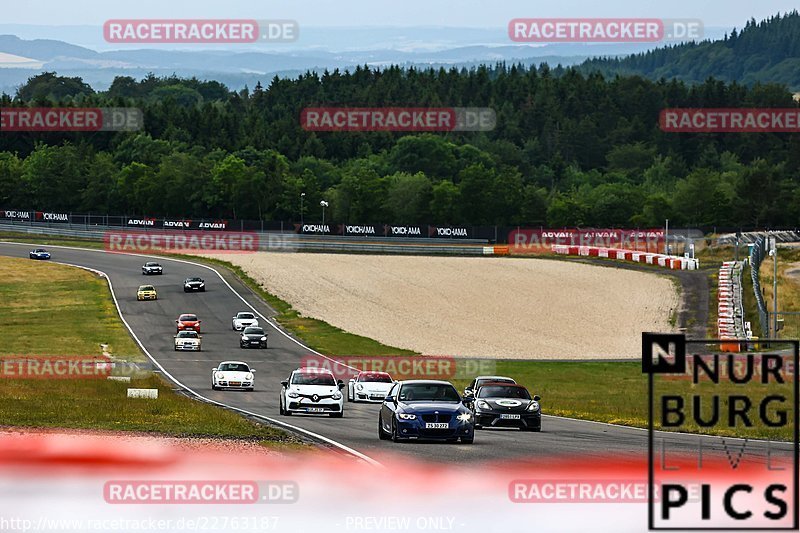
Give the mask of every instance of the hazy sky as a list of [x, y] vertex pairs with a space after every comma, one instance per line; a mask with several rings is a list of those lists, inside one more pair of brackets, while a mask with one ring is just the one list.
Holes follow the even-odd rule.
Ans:
[[562, 0], [554, 1], [532, 0], [349, 0], [132, 0], [38, 0], [22, 1], [0, 0], [1, 9], [0, 22], [4, 24], [31, 24], [60, 25], [101, 24], [109, 18], [242, 18], [266, 19], [283, 18], [295, 19], [303, 26], [457, 26], [480, 27], [505, 26], [510, 19], [520, 17], [623, 17], [691, 18], [701, 19], [706, 26], [741, 27], [751, 16], [759, 20], [780, 12], [788, 11], [798, 7], [797, 1], [781, 0], [658, 0]]

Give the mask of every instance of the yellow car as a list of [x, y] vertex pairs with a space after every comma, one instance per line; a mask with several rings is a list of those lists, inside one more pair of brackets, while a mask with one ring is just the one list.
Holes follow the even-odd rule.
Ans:
[[142, 285], [138, 287], [137, 296], [137, 301], [148, 300], [157, 300], [157, 293], [155, 287], [151, 285]]

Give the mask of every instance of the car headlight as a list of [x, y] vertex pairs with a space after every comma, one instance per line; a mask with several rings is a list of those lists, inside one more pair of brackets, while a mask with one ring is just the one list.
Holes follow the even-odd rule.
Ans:
[[267, 339], [267, 338], [268, 337], [264, 336], [259, 340], [264, 341], [268, 340]]
[[198, 286], [203, 287], [204, 285], [204, 283], [200, 283], [200, 285]]
[[246, 379], [246, 380], [250, 381], [253, 380], [253, 375], [251, 374], [247, 374]]
[[215, 377], [218, 379], [222, 379], [224, 377], [222, 373], [217, 372], [216, 374], [215, 372]]
[[287, 396], [290, 398], [298, 398], [299, 396], [299, 394], [297, 392], [291, 391], [287, 393]]
[[400, 413], [398, 413], [398, 417], [402, 420], [412, 420], [416, 419], [416, 415], [412, 414]]
[[478, 400], [477, 404], [476, 404], [478, 408], [489, 410], [492, 410], [491, 405], [487, 402], [483, 400]]
[[360, 391], [364, 389], [364, 388], [363, 384], [359, 384], [355, 387]]
[[336, 400], [340, 400], [342, 398], [342, 394], [341, 393], [337, 391], [338, 392], [334, 392], [332, 396], [332, 399]]
[[457, 416], [457, 419], [462, 422], [468, 422], [470, 421], [472, 417], [471, 413], [462, 413]]
[[535, 401], [531, 401], [531, 402], [527, 409], [529, 411], [539, 411], [540, 407], [539, 402]]

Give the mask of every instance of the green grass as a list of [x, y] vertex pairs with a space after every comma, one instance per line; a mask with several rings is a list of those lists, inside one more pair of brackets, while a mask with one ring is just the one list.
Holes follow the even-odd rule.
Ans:
[[[288, 436], [282, 431], [252, 422], [230, 411], [197, 401], [173, 391], [170, 385], [152, 375], [127, 383], [97, 379], [69, 380], [5, 380], [0, 391], [0, 418], [6, 426], [40, 427], [135, 431], [182, 437], [213, 437], [241, 439], [290, 444], [299, 441]], [[158, 388], [159, 399], [130, 399], [126, 397], [128, 387], [145, 388]]]
[[[254, 440], [265, 445], [290, 448], [300, 445], [300, 440], [276, 429], [252, 422], [230, 411], [188, 398], [173, 391], [171, 385], [149, 373], [134, 378], [128, 383], [107, 380], [102, 377], [88, 379], [19, 379], [3, 376], [0, 391], [0, 424], [9, 426], [66, 428], [138, 431], [175, 436], [207, 436]], [[102, 352], [99, 343], [108, 343], [111, 354], [117, 359], [142, 360], [143, 356], [117, 316], [106, 282], [86, 271], [52, 263], [0, 257], [0, 296], [5, 304], [0, 307], [0, 329], [3, 333], [0, 359], [53, 357], [99, 358]], [[159, 399], [127, 399], [127, 387], [158, 388]]]
[[143, 355], [120, 320], [110, 297], [106, 280], [86, 271], [52, 263], [0, 257], [0, 318], [0, 329], [3, 333], [0, 348], [0, 356], [35, 355], [102, 356], [101, 344], [108, 344], [107, 349], [113, 357], [129, 360], [145, 360]]

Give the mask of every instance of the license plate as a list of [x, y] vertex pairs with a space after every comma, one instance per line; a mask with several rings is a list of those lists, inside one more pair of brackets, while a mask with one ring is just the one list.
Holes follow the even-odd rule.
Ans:
[[500, 417], [502, 419], [510, 419], [517, 420], [521, 418], [522, 417], [518, 414], [501, 414]]
[[449, 428], [449, 424], [447, 423], [426, 423], [425, 425], [426, 429], [447, 429]]
[[306, 408], [306, 412], [313, 413], [319, 413], [324, 411], [324, 409], [320, 407], [308, 407], [310, 408]]
[[241, 384], [241, 382], [230, 382], [230, 385], [233, 386], [240, 386]]

